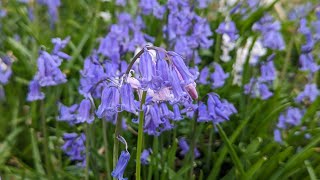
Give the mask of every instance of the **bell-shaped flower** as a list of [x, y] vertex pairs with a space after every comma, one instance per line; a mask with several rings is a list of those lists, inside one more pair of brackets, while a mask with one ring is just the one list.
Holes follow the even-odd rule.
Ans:
[[117, 178], [119, 180], [123, 180], [128, 179], [123, 177], [124, 173], [125, 170], [130, 159], [130, 153], [127, 151], [122, 151], [121, 153], [118, 161], [115, 168], [111, 173], [112, 177]]

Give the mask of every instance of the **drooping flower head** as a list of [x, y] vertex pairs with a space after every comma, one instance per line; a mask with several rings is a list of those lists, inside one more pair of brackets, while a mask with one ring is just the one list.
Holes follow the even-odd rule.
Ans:
[[130, 159], [130, 153], [127, 151], [122, 151], [120, 155], [119, 159], [114, 170], [111, 173], [112, 177], [116, 178], [120, 180], [123, 180], [128, 179], [123, 177], [124, 173], [124, 172], [128, 163]]
[[69, 157], [71, 161], [75, 161], [79, 163], [77, 164], [82, 167], [85, 167], [86, 163], [85, 162], [86, 158], [85, 149], [85, 144], [86, 138], [85, 134], [82, 133], [79, 135], [75, 133], [64, 133], [63, 138], [64, 142], [65, 142], [63, 146], [61, 148]]

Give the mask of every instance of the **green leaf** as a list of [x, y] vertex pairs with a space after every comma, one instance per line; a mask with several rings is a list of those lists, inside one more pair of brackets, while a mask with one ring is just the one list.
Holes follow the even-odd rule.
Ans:
[[237, 169], [240, 173], [241, 176], [245, 174], [245, 172], [241, 162], [235, 150], [232, 145], [232, 144], [221, 127], [218, 123], [217, 125], [216, 125], [219, 131], [219, 133], [221, 137], [225, 143], [234, 163]]

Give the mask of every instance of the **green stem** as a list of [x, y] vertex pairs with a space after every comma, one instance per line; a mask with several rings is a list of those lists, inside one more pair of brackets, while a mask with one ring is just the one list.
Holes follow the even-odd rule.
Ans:
[[236, 167], [236, 168], [240, 173], [240, 177], [244, 175], [245, 173], [244, 169], [240, 160], [234, 148], [233, 148], [231, 143], [227, 136], [220, 125], [218, 124], [216, 124], [217, 127], [219, 131], [219, 133], [224, 142], [226, 146], [229, 151], [229, 155], [230, 154], [233, 161]]
[[86, 139], [86, 151], [85, 149], [86, 153], [86, 159], [85, 174], [85, 180], [89, 180], [89, 160], [90, 162], [89, 157], [89, 147], [90, 149], [89, 139], [88, 137], [90, 136], [89, 131], [89, 126], [88, 124], [84, 125], [87, 127], [85, 127]]
[[45, 164], [47, 172], [49, 177], [52, 177], [52, 168], [49, 153], [49, 139], [47, 129], [45, 115], [45, 104], [43, 100], [41, 100], [40, 110], [41, 114], [41, 122], [42, 128], [44, 139], [43, 146], [44, 146]]
[[145, 103], [146, 99], [147, 91], [143, 91], [140, 105], [139, 120], [138, 137], [137, 147], [136, 162], [136, 180], [140, 180], [142, 178], [140, 177], [141, 171], [141, 163], [140, 158], [142, 149], [143, 139], [143, 131], [144, 115], [143, 106]]
[[113, 155], [113, 168], [115, 169], [118, 159], [119, 146], [119, 142], [116, 138], [119, 134], [120, 136], [121, 130], [121, 114], [119, 113], [117, 113], [116, 118], [117, 118], [115, 130], [114, 142]]
[[107, 123], [104, 119], [103, 122], [103, 126], [102, 131], [103, 135], [103, 139], [105, 151], [105, 163], [106, 173], [107, 179], [111, 179], [110, 175], [111, 171], [110, 172], [109, 157], [109, 150], [108, 146], [107, 131]]

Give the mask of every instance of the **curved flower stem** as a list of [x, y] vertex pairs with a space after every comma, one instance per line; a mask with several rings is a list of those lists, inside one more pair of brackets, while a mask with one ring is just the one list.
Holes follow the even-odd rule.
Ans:
[[138, 137], [137, 147], [136, 162], [136, 180], [140, 180], [141, 168], [141, 163], [140, 158], [142, 149], [143, 139], [143, 131], [144, 115], [143, 106], [145, 103], [146, 99], [147, 91], [143, 91], [142, 97], [140, 105], [139, 120]]
[[109, 156], [109, 149], [108, 145], [107, 132], [107, 123], [104, 119], [103, 122], [103, 129], [102, 127], [103, 138], [105, 153], [105, 157], [106, 173], [107, 179], [112, 179], [110, 178], [110, 174], [111, 170], [110, 172]]
[[[129, 74], [131, 69], [132, 69], [132, 67], [138, 58], [143, 54], [144, 50], [144, 48], [142, 48], [132, 59], [129, 65], [128, 66], [128, 67], [125, 74], [127, 75]], [[147, 46], [145, 47], [149, 50], [155, 50], [167, 52], [167, 51], [161, 48], [151, 46]]]

